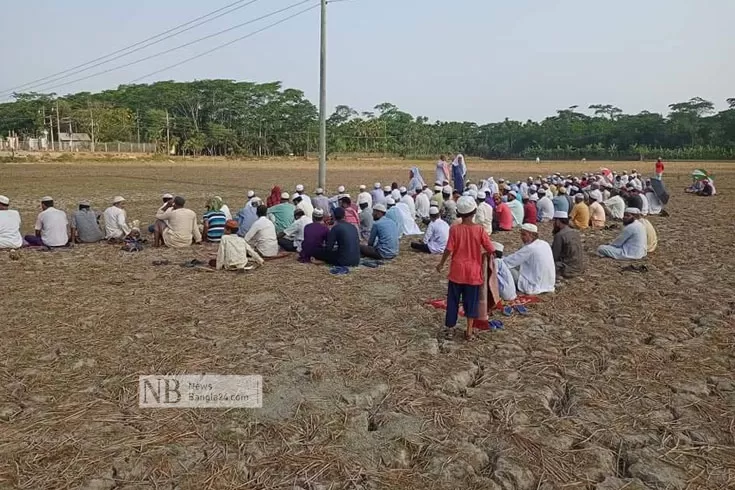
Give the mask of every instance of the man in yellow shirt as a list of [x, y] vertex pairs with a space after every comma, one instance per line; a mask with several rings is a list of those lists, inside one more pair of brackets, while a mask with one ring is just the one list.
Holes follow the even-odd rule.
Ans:
[[584, 200], [584, 195], [580, 193], [575, 195], [575, 204], [570, 214], [569, 215], [570, 225], [574, 228], [581, 230], [587, 229], [589, 227], [590, 217], [590, 211]]
[[592, 228], [604, 228], [606, 223], [606, 217], [605, 210], [600, 202], [598, 202], [596, 198], [597, 196], [593, 194], [589, 198], [590, 203], [589, 206], [590, 220]]

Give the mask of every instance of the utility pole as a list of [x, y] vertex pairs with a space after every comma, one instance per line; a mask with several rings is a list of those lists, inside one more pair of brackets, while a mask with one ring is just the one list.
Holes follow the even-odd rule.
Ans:
[[62, 144], [61, 141], [60, 118], [58, 99], [57, 98], [56, 105], [57, 125], [57, 133], [59, 144], [59, 151], [63, 150]]
[[69, 150], [70, 152], [73, 151], [73, 137], [72, 126], [71, 117], [69, 117], [68, 126], [69, 124]]
[[140, 122], [139, 109], [137, 109], [136, 112], [137, 135], [137, 142], [139, 146], [140, 144]]
[[92, 108], [90, 105], [89, 111], [90, 109], [91, 130], [91, 152], [95, 152], [95, 141], [94, 126], [94, 122]]
[[326, 188], [326, 95], [326, 57], [327, 51], [326, 46], [326, 26], [327, 0], [321, 0], [321, 18], [320, 41], [321, 46], [320, 51], [320, 95], [319, 104], [320, 108], [319, 117], [320, 130], [319, 135], [319, 161], [318, 186], [322, 188]]
[[167, 108], [166, 111], [166, 137], [167, 147], [166, 154], [167, 156], [171, 154], [170, 139], [169, 113]]

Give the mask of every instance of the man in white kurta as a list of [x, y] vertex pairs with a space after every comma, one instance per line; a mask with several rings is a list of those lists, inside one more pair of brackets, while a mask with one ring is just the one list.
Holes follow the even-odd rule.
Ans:
[[277, 256], [279, 252], [277, 236], [274, 223], [267, 218], [267, 207], [264, 205], [260, 205], [257, 210], [258, 218], [253, 224], [245, 236], [244, 239], [264, 257], [273, 257]]
[[404, 203], [408, 207], [410, 215], [411, 215], [413, 220], [417, 219], [416, 218], [416, 207], [414, 199], [409, 195], [407, 190], [405, 187], [401, 187], [399, 190], [401, 196], [398, 202]]
[[618, 194], [616, 193], [607, 200], [602, 203], [609, 212], [610, 216], [614, 219], [622, 219], [626, 205], [625, 200]]
[[21, 218], [18, 211], [9, 209], [9, 198], [5, 196], [0, 195], [0, 249], [13, 249], [20, 248], [23, 244], [22, 236], [20, 232]]
[[626, 208], [624, 214], [623, 219], [624, 227], [622, 232], [613, 242], [608, 245], [602, 245], [598, 248], [597, 252], [599, 256], [612, 258], [616, 260], [635, 260], [644, 258], [647, 254], [648, 245], [646, 229], [638, 220], [641, 213], [639, 209], [635, 208]]
[[104, 211], [105, 233], [105, 239], [109, 240], [114, 239], [119, 240], [126, 237], [130, 233], [131, 229], [126, 222], [127, 217], [126, 212], [124, 209], [125, 199], [121, 196], [116, 196], [113, 201], [113, 205], [109, 207]]
[[536, 225], [526, 223], [521, 226], [521, 236], [524, 246], [516, 252], [503, 259], [516, 280], [517, 290], [525, 294], [534, 295], [555, 291], [556, 271], [552, 249], [548, 242], [538, 239], [538, 229]]
[[496, 257], [494, 260], [496, 268], [498, 281], [499, 293], [503, 301], [515, 301], [517, 298], [517, 292], [514, 278], [509, 268], [503, 259], [504, 245], [498, 242], [492, 242], [496, 252]]
[[416, 210], [417, 217], [425, 224], [429, 222], [430, 218], [430, 196], [428, 196], [426, 192], [419, 192], [416, 196], [415, 202]]
[[216, 269], [219, 270], [223, 269], [230, 270], [244, 269], [247, 265], [250, 258], [251, 258], [261, 265], [265, 262], [256, 251], [241, 237], [236, 234], [239, 228], [237, 222], [230, 223], [229, 220], [224, 233], [219, 243], [216, 260]]
[[476, 224], [480, 224], [484, 229], [489, 237], [492, 233], [493, 207], [486, 203], [486, 193], [482, 191], [479, 191], [477, 197], [477, 208], [476, 213], [473, 219]]
[[361, 201], [367, 203], [369, 208], [372, 208], [373, 202], [373, 197], [370, 192], [367, 191], [367, 187], [364, 185], [360, 185], [359, 189], [360, 191], [357, 198], [359, 203]]

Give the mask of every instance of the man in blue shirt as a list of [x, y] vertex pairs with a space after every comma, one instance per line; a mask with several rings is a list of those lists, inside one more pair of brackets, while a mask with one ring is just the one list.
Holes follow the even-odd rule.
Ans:
[[343, 208], [339, 207], [334, 210], [334, 216], [336, 223], [329, 232], [327, 237], [325, 250], [316, 252], [314, 258], [325, 262], [332, 265], [348, 267], [358, 266], [360, 262], [360, 247], [358, 231], [355, 226], [344, 221], [345, 216], [345, 212]]
[[386, 217], [387, 209], [384, 204], [380, 203], [373, 206], [373, 217], [374, 221], [368, 241], [367, 245], [360, 246], [360, 253], [364, 256], [379, 260], [395, 258], [399, 252], [399, 240], [400, 232], [396, 222]]
[[569, 201], [566, 195], [568, 190], [564, 187], [559, 187], [559, 194], [552, 199], [553, 206], [555, 212], [564, 212], [569, 213]]

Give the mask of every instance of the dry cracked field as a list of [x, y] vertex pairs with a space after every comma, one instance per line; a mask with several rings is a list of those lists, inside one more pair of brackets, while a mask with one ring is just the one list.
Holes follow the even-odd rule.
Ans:
[[[659, 250], [647, 259], [648, 274], [621, 272], [621, 264], [594, 258], [592, 250], [615, 235], [615, 231], [584, 233], [589, 270], [583, 279], [564, 284], [526, 317], [507, 319], [505, 331], [483, 334], [478, 343], [436, 341], [443, 314], [423, 306], [425, 300], [444, 296], [447, 279], [433, 270], [437, 259], [411, 253], [404, 242], [400, 258], [378, 269], [359, 268], [344, 276], [331, 276], [325, 267], [301, 265], [287, 258], [246, 274], [204, 272], [180, 267], [179, 263], [206, 253], [201, 246], [185, 252], [148, 250], [128, 255], [107, 244], [83, 246], [67, 252], [23, 252], [19, 261], [0, 253], [1, 304], [0, 383], [0, 488], [105, 490], [112, 489], [473, 489], [534, 490], [543, 488], [652, 489], [735, 489], [735, 278], [731, 197], [735, 191], [735, 165], [683, 163], [668, 164], [665, 180], [672, 195], [669, 218], [651, 218], [659, 234]], [[314, 186], [314, 162], [220, 162], [0, 165], [0, 190], [22, 214], [25, 233], [31, 232], [40, 196], [50, 193], [69, 212], [85, 197], [101, 210], [118, 193], [128, 198], [128, 218], [150, 223], [163, 191], [185, 195], [199, 214], [208, 195], [221, 194], [234, 212], [252, 187], [263, 196], [273, 184]], [[143, 373], [262, 374], [265, 404], [261, 410], [139, 410], [136, 379]], [[330, 167], [330, 187], [406, 179], [410, 162], [334, 162]], [[472, 179], [493, 175], [518, 178], [552, 171], [577, 172], [599, 168], [597, 163], [529, 163], [469, 162]], [[701, 165], [716, 174], [719, 195], [710, 200], [682, 194], [692, 169]], [[496, 237], [511, 252], [521, 244], [514, 232]], [[638, 162], [611, 166], [653, 172]], [[171, 265], [153, 266], [155, 259], [170, 259]], [[549, 225], [542, 227], [542, 238], [552, 238]], [[431, 177], [431, 164], [421, 164]]]

